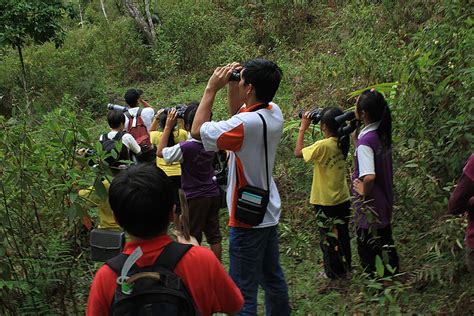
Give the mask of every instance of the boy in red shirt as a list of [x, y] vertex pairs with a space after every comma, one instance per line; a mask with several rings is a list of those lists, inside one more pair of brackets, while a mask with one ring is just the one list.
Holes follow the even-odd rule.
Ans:
[[[170, 181], [163, 171], [152, 164], [143, 164], [134, 166], [124, 171], [113, 180], [109, 192], [109, 202], [119, 225], [128, 233], [132, 241], [126, 244], [123, 253], [130, 255], [139, 245], [144, 253], [135, 263], [138, 267], [152, 266], [163, 250], [172, 240], [167, 234], [169, 223], [172, 217], [174, 207], [172, 187]], [[200, 315], [210, 315], [215, 312], [232, 313], [238, 312], [243, 304], [243, 297], [239, 290], [215, 256], [209, 249], [199, 246], [194, 246], [180, 259], [173, 272], [180, 277], [192, 297], [194, 304]], [[98, 270], [91, 286], [87, 307], [86, 315], [109, 315], [114, 295], [117, 285], [117, 275], [108, 265], [104, 265]]]

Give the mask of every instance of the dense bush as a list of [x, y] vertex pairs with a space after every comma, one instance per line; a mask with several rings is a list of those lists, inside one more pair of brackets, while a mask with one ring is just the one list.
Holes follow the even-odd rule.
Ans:
[[0, 158], [2, 162], [1, 201], [1, 209], [0, 270], [2, 277], [0, 284], [1, 301], [0, 314], [23, 314], [80, 313], [87, 285], [81, 285], [86, 267], [81, 246], [85, 238], [80, 236], [81, 228], [78, 220], [85, 214], [77, 197], [76, 189], [91, 184], [95, 175], [88, 169], [82, 170], [75, 167], [75, 149], [83, 143], [90, 143], [89, 136], [82, 126], [91, 125], [89, 115], [81, 116], [77, 110], [77, 104], [72, 100], [66, 98], [60, 107], [38, 119], [32, 118], [25, 113], [16, 113], [15, 118], [6, 119], [0, 116], [0, 125], [3, 131], [0, 141]]

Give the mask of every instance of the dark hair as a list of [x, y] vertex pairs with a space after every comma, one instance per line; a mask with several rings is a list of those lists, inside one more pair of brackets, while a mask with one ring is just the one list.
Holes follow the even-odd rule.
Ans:
[[242, 76], [246, 84], [252, 84], [256, 92], [256, 100], [267, 103], [272, 101], [278, 89], [282, 75], [281, 69], [273, 62], [263, 59], [253, 59], [245, 63], [243, 67]]
[[360, 96], [357, 103], [357, 112], [362, 110], [367, 113], [371, 121], [374, 122], [380, 121], [380, 124], [377, 130], [377, 134], [378, 134], [381, 140], [383, 146], [389, 148], [391, 147], [392, 139], [391, 135], [392, 129], [392, 123], [391, 112], [385, 99], [383, 95], [379, 92], [373, 89], [371, 90], [365, 90]]
[[194, 102], [190, 102], [187, 106], [183, 116], [184, 123], [186, 127], [191, 127], [193, 123], [197, 109], [199, 105], [199, 102], [193, 101]]
[[321, 124], [324, 124], [327, 128], [333, 135], [338, 137], [338, 146], [341, 151], [343, 155], [344, 159], [346, 159], [349, 151], [350, 144], [350, 140], [348, 135], [342, 135], [340, 128], [341, 126], [345, 125], [345, 122], [339, 123], [338, 124], [334, 118], [344, 113], [339, 107], [327, 107], [322, 110], [321, 115]]
[[174, 201], [173, 185], [164, 172], [153, 163], [142, 163], [144, 164], [135, 165], [121, 172], [113, 180], [110, 186], [109, 193], [109, 203], [119, 224], [124, 230], [137, 237], [145, 239], [149, 239], [165, 232], [169, 223], [169, 216], [173, 209]]
[[128, 89], [124, 96], [125, 101], [130, 107], [134, 107], [137, 105], [138, 101], [138, 100], [143, 93], [143, 91], [138, 89]]
[[[167, 118], [167, 112], [162, 112], [159, 117], [159, 127], [162, 131], [164, 129], [166, 124]], [[173, 127], [173, 131], [170, 134], [167, 141], [167, 146], [165, 147], [171, 147], [175, 145], [174, 135], [174, 131], [176, 126], [176, 123]]]
[[110, 110], [109, 109], [107, 116], [108, 125], [112, 128], [117, 128], [119, 127], [121, 123], [125, 123], [125, 116], [123, 112], [122, 111]]

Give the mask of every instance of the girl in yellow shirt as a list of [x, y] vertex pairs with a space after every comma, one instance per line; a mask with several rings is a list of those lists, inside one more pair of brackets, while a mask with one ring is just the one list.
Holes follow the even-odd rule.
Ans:
[[[181, 167], [179, 162], [174, 162], [171, 164], [166, 163], [163, 158], [156, 157], [156, 162], [157, 166], [163, 170], [170, 179], [171, 179], [175, 186], [176, 198], [175, 196], [176, 209], [176, 213], [179, 214], [180, 212], [180, 206], [178, 193], [178, 189], [181, 188]], [[157, 112], [153, 119], [150, 129], [150, 141], [156, 148], [159, 144], [163, 133], [162, 131], [166, 123], [167, 116], [162, 109]], [[174, 131], [170, 135], [167, 142], [167, 146], [170, 147], [187, 139], [187, 134], [186, 130], [179, 128], [177, 123], [174, 128]]]
[[308, 147], [304, 147], [304, 135], [311, 123], [310, 113], [306, 112], [303, 116], [295, 149], [295, 156], [303, 159], [307, 162], [313, 163], [314, 167], [310, 202], [314, 207], [317, 217], [323, 224], [320, 228], [320, 246], [323, 254], [325, 274], [332, 280], [346, 278], [351, 266], [351, 254], [348, 224], [350, 213], [350, 197], [347, 180], [347, 172], [346, 159], [349, 148], [349, 135], [343, 136], [339, 131], [341, 126], [334, 118], [344, 113], [339, 107], [329, 107], [322, 110], [320, 114], [320, 127], [324, 137]]

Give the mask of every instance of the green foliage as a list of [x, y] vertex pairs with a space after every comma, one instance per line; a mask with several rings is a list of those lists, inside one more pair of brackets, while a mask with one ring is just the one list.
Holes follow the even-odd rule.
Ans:
[[62, 3], [58, 0], [27, 1], [9, 0], [1, 0], [0, 5], [0, 45], [9, 45], [15, 48], [24, 46], [29, 38], [35, 43], [41, 44], [53, 40], [58, 47], [62, 42], [65, 33], [61, 25], [61, 20], [64, 10]]
[[[469, 153], [473, 148], [473, 140], [474, 128], [472, 123], [474, 116], [473, 94], [472, 93], [474, 65], [472, 59], [474, 32], [472, 25], [472, 10], [461, 2], [447, 6], [439, 5], [436, 12], [444, 19], [434, 19], [425, 24], [422, 30], [414, 35], [407, 54], [400, 70], [401, 78], [400, 84], [405, 87], [398, 99], [397, 115], [400, 119], [397, 127], [402, 147], [411, 148], [417, 147], [416, 156], [405, 151], [400, 153], [403, 160], [415, 163], [421, 157], [431, 157], [426, 165], [435, 181], [441, 176], [443, 182], [451, 180], [458, 174], [462, 163], [467, 159]], [[423, 167], [417, 170], [423, 171]]]
[[[61, 108], [33, 121], [24, 113], [17, 113], [16, 118], [6, 119], [1, 117], [0, 123], [2, 130], [0, 157], [2, 161], [1, 202], [0, 215], [1, 220], [2, 239], [0, 250], [3, 254], [0, 260], [0, 272], [2, 276], [1, 291], [2, 302], [0, 312], [13, 314], [24, 313], [49, 313], [55, 310], [64, 313], [68, 310], [78, 312], [74, 288], [76, 282], [71, 276], [77, 274], [73, 269], [83, 269], [79, 263], [82, 239], [79, 235], [81, 227], [77, 220], [84, 215], [83, 205], [73, 198], [77, 188], [91, 182], [91, 174], [75, 168], [75, 148], [82, 142], [89, 143], [88, 134], [81, 126], [91, 124], [89, 119], [80, 117], [74, 109], [75, 105], [71, 99], [62, 103]], [[39, 124], [41, 128], [41, 133], [31, 129]], [[57, 297], [53, 302], [50, 297]]]
[[[173, 53], [177, 58], [177, 65], [180, 70], [191, 70], [202, 69], [202, 63], [215, 44], [219, 42], [224, 34], [224, 27], [226, 23], [225, 15], [223, 15], [217, 10], [212, 2], [202, 1], [197, 6], [193, 0], [178, 1], [161, 1], [159, 6], [162, 23], [160, 32], [168, 42]], [[159, 41], [158, 46], [163, 45], [163, 40]]]

